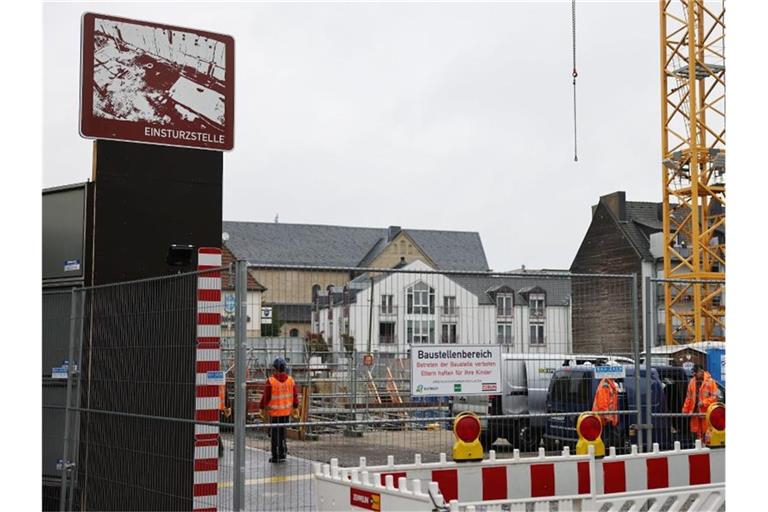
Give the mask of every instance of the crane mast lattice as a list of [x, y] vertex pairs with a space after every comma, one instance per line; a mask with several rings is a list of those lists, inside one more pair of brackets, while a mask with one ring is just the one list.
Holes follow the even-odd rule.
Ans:
[[724, 4], [697, 0], [660, 0], [662, 152], [664, 265], [665, 335], [667, 344], [725, 339], [725, 101]]

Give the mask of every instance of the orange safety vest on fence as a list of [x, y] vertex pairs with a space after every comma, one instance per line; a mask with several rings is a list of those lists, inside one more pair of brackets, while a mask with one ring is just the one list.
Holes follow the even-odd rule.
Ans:
[[293, 408], [293, 401], [295, 384], [293, 378], [289, 375], [284, 382], [281, 382], [272, 375], [268, 380], [271, 387], [271, 391], [270, 400], [267, 406], [267, 409], [270, 416], [286, 416], [290, 415]]
[[[704, 372], [704, 377], [697, 393], [695, 375], [689, 382], [686, 398], [682, 410], [683, 413], [706, 413], [709, 406], [717, 401], [718, 397], [718, 391], [716, 383], [709, 372]], [[706, 417], [692, 417], [690, 421], [691, 431], [696, 434], [703, 435], [707, 430], [706, 421]], [[697, 401], [699, 405], [697, 409]]]
[[[609, 378], [602, 378], [597, 389], [593, 403], [592, 411], [618, 411], [618, 387], [614, 380]], [[618, 423], [618, 415], [600, 415], [600, 417], [604, 426], [607, 422], [617, 427]]]
[[224, 385], [219, 385], [219, 401], [220, 399], [219, 409], [222, 411], [226, 410], [226, 386]]

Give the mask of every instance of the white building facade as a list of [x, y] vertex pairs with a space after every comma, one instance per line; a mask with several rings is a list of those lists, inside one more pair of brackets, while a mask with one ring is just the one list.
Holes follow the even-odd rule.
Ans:
[[335, 288], [321, 295], [313, 306], [312, 320], [314, 332], [321, 333], [332, 351], [350, 350], [353, 345], [358, 352], [403, 354], [413, 345], [447, 343], [479, 345], [498, 344], [513, 352], [568, 353], [572, 349], [571, 328], [570, 281], [566, 276], [557, 279], [500, 274], [493, 276], [442, 274], [420, 261], [415, 261], [391, 273], [361, 276], [341, 288]]

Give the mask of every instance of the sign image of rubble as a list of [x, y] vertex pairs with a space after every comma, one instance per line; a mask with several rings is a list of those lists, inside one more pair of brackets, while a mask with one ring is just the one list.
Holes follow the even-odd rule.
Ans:
[[233, 149], [234, 85], [234, 41], [230, 36], [88, 13], [83, 18], [81, 117], [81, 134], [85, 137], [111, 139], [222, 150]]

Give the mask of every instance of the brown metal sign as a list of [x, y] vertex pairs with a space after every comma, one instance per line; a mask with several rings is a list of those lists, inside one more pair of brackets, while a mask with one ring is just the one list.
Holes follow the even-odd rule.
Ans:
[[85, 13], [82, 22], [80, 134], [88, 138], [109, 139], [217, 150], [232, 150], [234, 140], [234, 40], [231, 36], [184, 28], [91, 13]]

